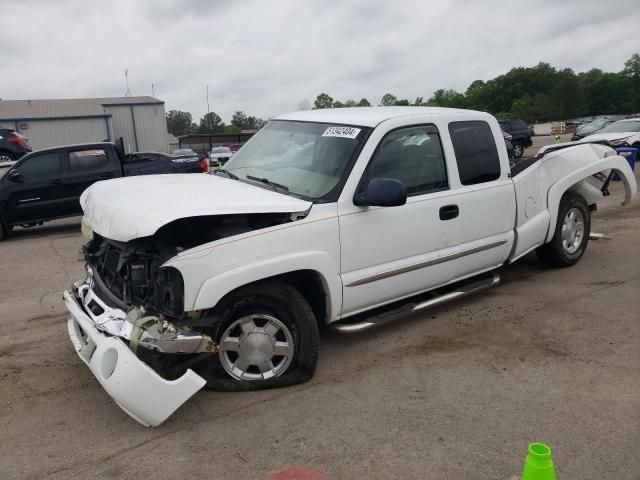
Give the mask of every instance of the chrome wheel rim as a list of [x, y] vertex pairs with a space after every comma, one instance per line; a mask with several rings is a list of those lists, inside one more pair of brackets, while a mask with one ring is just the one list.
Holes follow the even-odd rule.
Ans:
[[287, 326], [275, 317], [263, 314], [253, 314], [240, 318], [229, 325], [220, 338], [220, 358], [222, 366], [229, 375], [238, 380], [261, 380], [281, 376], [291, 364], [295, 352], [293, 336]]
[[12, 162], [13, 160], [12, 158], [7, 155], [3, 154], [0, 154], [0, 163], [8, 162]]
[[513, 145], [513, 153], [515, 157], [520, 157], [523, 153], [523, 147], [519, 144], [515, 144], [517, 145]]
[[583, 213], [578, 208], [572, 208], [567, 213], [564, 218], [562, 226], [562, 246], [566, 253], [571, 254], [575, 253], [579, 248], [585, 235], [585, 221]]

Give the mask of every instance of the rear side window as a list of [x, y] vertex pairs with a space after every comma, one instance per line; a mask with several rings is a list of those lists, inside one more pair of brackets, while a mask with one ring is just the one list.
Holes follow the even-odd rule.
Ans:
[[521, 120], [510, 121], [511, 127], [514, 130], [528, 130], [528, 125]]
[[88, 150], [74, 151], [69, 153], [69, 169], [72, 171], [82, 171], [100, 169], [108, 164], [108, 158], [105, 149], [92, 149]]
[[23, 162], [18, 168], [19, 172], [28, 180], [44, 179], [54, 177], [60, 175], [61, 167], [60, 154], [56, 152], [57, 153], [47, 153], [33, 156], [23, 161]]
[[461, 183], [466, 186], [495, 180], [500, 177], [500, 162], [498, 153], [491, 129], [485, 121], [465, 121], [463, 122], [453, 122], [449, 124], [449, 130], [455, 153]]

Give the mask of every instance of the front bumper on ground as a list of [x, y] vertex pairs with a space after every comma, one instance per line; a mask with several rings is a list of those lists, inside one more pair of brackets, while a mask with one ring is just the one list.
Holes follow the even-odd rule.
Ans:
[[163, 378], [138, 358], [122, 340], [99, 331], [71, 292], [65, 291], [63, 295], [65, 304], [71, 315], [68, 321], [68, 333], [75, 350], [106, 391], [123, 410], [137, 421], [146, 426], [157, 426], [164, 421], [187, 400], [205, 385], [206, 381], [191, 370], [187, 370], [183, 376], [171, 382]]

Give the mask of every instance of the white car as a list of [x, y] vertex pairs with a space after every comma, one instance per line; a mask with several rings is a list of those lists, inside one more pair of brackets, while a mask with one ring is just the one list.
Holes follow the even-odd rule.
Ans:
[[616, 121], [610, 124], [596, 133], [585, 137], [578, 142], [606, 141], [611, 145], [615, 147], [620, 146], [628, 146], [636, 148], [640, 148], [640, 118], [633, 118]]
[[233, 151], [228, 147], [221, 146], [223, 147], [213, 147], [211, 150], [209, 160], [211, 167], [220, 167], [224, 165], [233, 155]]
[[158, 425], [203, 386], [220, 390], [245, 390], [290, 385], [308, 380], [314, 373], [318, 356], [318, 324], [328, 324], [341, 331], [358, 331], [497, 284], [500, 278], [492, 271], [536, 249], [543, 262], [556, 267], [572, 266], [583, 256], [589, 240], [591, 215], [614, 169], [623, 178], [626, 205], [636, 193], [636, 181], [627, 162], [606, 145], [565, 145], [539, 155], [533, 164], [511, 171], [503, 135], [496, 119], [487, 113], [452, 109], [417, 107], [384, 107], [305, 111], [283, 115], [269, 122], [215, 175], [164, 175], [117, 179], [92, 185], [82, 196], [84, 234], [90, 239], [86, 247], [87, 275], [63, 295], [71, 315], [68, 324], [69, 337], [81, 358], [120, 407], [144, 425]]

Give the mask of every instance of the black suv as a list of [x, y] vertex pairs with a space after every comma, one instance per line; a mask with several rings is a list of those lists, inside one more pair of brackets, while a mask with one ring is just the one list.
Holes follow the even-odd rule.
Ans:
[[31, 149], [26, 138], [13, 130], [9, 129], [0, 128], [0, 164], [17, 160], [27, 153], [31, 152]]
[[522, 157], [524, 150], [532, 145], [531, 132], [528, 125], [524, 121], [517, 119], [501, 119], [498, 120], [502, 130], [512, 136], [513, 154], [514, 158], [518, 158]]

